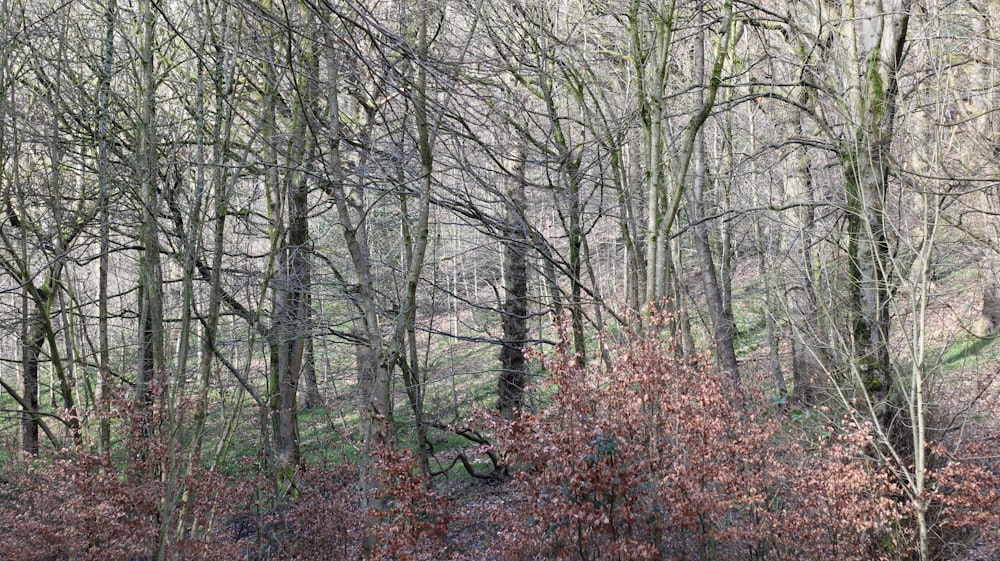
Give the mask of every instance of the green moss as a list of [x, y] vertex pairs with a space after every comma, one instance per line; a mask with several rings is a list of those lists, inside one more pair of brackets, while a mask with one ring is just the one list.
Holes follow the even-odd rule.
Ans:
[[876, 394], [885, 390], [885, 384], [882, 374], [880, 365], [874, 355], [870, 354], [858, 358], [856, 366], [860, 374], [863, 384], [864, 389], [869, 395]]
[[871, 373], [867, 375], [864, 381], [864, 386], [867, 393], [872, 394], [881, 392], [884, 388], [883, 381], [875, 374]]

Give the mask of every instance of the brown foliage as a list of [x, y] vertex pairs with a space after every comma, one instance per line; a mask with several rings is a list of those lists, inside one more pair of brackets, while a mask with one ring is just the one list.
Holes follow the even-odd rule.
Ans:
[[944, 551], [965, 549], [976, 541], [996, 551], [1000, 551], [1000, 465], [997, 461], [1000, 456], [1000, 437], [994, 436], [964, 443], [951, 450], [942, 445], [935, 445], [934, 450], [939, 467], [933, 471], [930, 498], [935, 507], [938, 549]]
[[[136, 480], [128, 477], [106, 457], [79, 451], [62, 451], [50, 459], [23, 463], [17, 470], [8, 470], [0, 504], [0, 517], [5, 523], [0, 529], [0, 548], [6, 561], [34, 561], [52, 559], [120, 560], [145, 557], [156, 551], [161, 501], [165, 495], [163, 479]], [[171, 557], [186, 559], [236, 559], [236, 548], [218, 543], [218, 529], [205, 526], [211, 515], [222, 519], [236, 508], [245, 508], [239, 486], [219, 475], [196, 468], [190, 475], [180, 478], [180, 484], [189, 492], [185, 524], [189, 527], [194, 520], [200, 521], [200, 531], [187, 531], [179, 541], [171, 545]]]
[[99, 561], [148, 558], [157, 551], [162, 517], [170, 515], [168, 547], [169, 558], [216, 560], [237, 559], [237, 545], [219, 538], [221, 523], [232, 513], [245, 508], [249, 497], [248, 486], [195, 465], [189, 471], [181, 467], [184, 454], [177, 444], [166, 439], [167, 411], [160, 405], [144, 406], [123, 398], [118, 403], [116, 418], [128, 433], [125, 459], [114, 461], [106, 455], [93, 454], [82, 448], [60, 450], [47, 457], [24, 458], [8, 467], [4, 474], [5, 480], [0, 487], [0, 517], [5, 523], [0, 526], [0, 550], [3, 561], [33, 561], [55, 559]]
[[420, 470], [418, 461], [412, 452], [395, 449], [381, 449], [376, 454], [381, 488], [388, 494], [387, 508], [378, 514], [377, 532], [380, 536], [380, 550], [377, 558], [404, 561], [418, 559], [427, 554], [441, 552], [447, 549], [445, 538], [450, 518], [450, 501], [431, 488]]
[[[365, 513], [356, 484], [356, 471], [348, 468], [323, 469], [312, 468], [305, 472], [299, 486], [301, 494], [288, 508], [283, 520], [287, 528], [283, 535], [268, 536], [269, 543], [256, 556], [271, 559], [294, 559], [300, 561], [333, 561], [359, 558], [365, 521], [374, 519], [379, 543], [373, 559], [397, 560], [422, 559], [448, 551], [444, 539], [449, 519], [450, 502], [427, 486], [415, 456], [407, 451], [382, 449], [373, 455], [378, 467], [380, 487], [387, 497], [387, 509], [377, 513]], [[275, 527], [281, 524], [281, 517], [273, 514], [262, 526]], [[262, 531], [259, 527], [250, 533]]]
[[[721, 378], [703, 358], [680, 358], [652, 331], [622, 347], [613, 368], [580, 368], [564, 349], [554, 358], [536, 358], [549, 372], [538, 394], [548, 396], [545, 408], [510, 420], [489, 412], [483, 421], [514, 480], [490, 503], [456, 506], [429, 485], [412, 453], [390, 448], [373, 452], [384, 510], [365, 513], [354, 467], [306, 470], [297, 486], [298, 497], [270, 511], [271, 489], [263, 463], [251, 471], [251, 481], [238, 481], [196, 467], [187, 475], [170, 472], [169, 451], [179, 458], [181, 450], [158, 435], [170, 433], [155, 408], [136, 411], [122, 405], [125, 425], [133, 428], [128, 461], [117, 464], [104, 457], [73, 450], [9, 467], [0, 479], [0, 561], [147, 559], [156, 548], [167, 482], [174, 474], [185, 501], [172, 511], [171, 531], [181, 530], [169, 544], [169, 558], [213, 560], [357, 560], [366, 523], [373, 523], [380, 540], [374, 557], [381, 560], [460, 559], [700, 560], [713, 559], [844, 561], [907, 558], [912, 553], [911, 508], [889, 471], [868, 456], [873, 429], [847, 421], [815, 423], [828, 410], [815, 409], [806, 421], [778, 422], [774, 410], [750, 399], [734, 405]], [[996, 461], [1000, 440], [988, 437], [950, 449], [936, 444], [928, 496], [939, 552], [956, 553], [969, 546], [994, 547], [1000, 540], [1000, 475]], [[448, 535], [449, 526], [475, 531], [475, 536]]]
[[[165, 497], [167, 444], [156, 436], [136, 440], [130, 451], [135, 459], [124, 466], [115, 466], [107, 457], [79, 451], [61, 451], [50, 459], [36, 459], [5, 471], [0, 493], [0, 561], [15, 561], [152, 559], [157, 549], [161, 504]], [[266, 510], [268, 487], [265, 477], [239, 481], [195, 467], [189, 475], [177, 478], [188, 502], [176, 511], [184, 513], [182, 539], [170, 539], [167, 558], [189, 560], [286, 559], [326, 561], [359, 558], [362, 528], [366, 519], [356, 485], [356, 471], [347, 468], [306, 470], [299, 484], [300, 496], [275, 512]], [[444, 540], [450, 503], [427, 486], [412, 453], [396, 450], [381, 450], [374, 454], [388, 507], [374, 517], [381, 542], [374, 558], [400, 560], [424, 558], [447, 550]], [[151, 427], [150, 415], [144, 415], [137, 427]]]
[[877, 559], [876, 548], [891, 538], [900, 516], [891, 499], [894, 487], [860, 454], [868, 442], [865, 427], [856, 427], [839, 438], [821, 439], [810, 452], [786, 442], [776, 423], [761, 420], [732, 404], [718, 376], [702, 358], [680, 359], [651, 332], [624, 349], [613, 369], [579, 369], [567, 354], [542, 361], [548, 372], [548, 391], [554, 392], [548, 408], [513, 421], [494, 420], [499, 446], [508, 452], [516, 483], [531, 499], [513, 507], [514, 522], [503, 532], [501, 549], [509, 559], [796, 559], [829, 560]]
[[106, 458], [87, 454], [59, 454], [49, 462], [25, 463], [17, 472], [8, 472], [7, 499], [0, 503], [0, 517], [6, 522], [0, 532], [0, 547], [7, 561], [27, 561], [63, 558], [118, 559], [145, 554], [155, 546], [155, 524], [156, 505], [147, 489], [128, 484]]

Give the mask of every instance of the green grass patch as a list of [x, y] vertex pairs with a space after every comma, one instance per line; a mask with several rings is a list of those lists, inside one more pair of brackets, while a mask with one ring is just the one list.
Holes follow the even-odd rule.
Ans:
[[969, 336], [954, 340], [941, 354], [941, 364], [946, 367], [955, 366], [967, 366], [981, 363], [990, 360], [1000, 358], [1000, 346], [994, 345], [1000, 337], [979, 337]]
[[766, 311], [758, 299], [752, 299], [741, 301], [733, 301], [733, 307], [734, 321], [737, 328], [737, 335], [734, 346], [738, 355], [745, 356], [756, 352], [762, 344], [766, 344], [766, 330], [767, 324]]

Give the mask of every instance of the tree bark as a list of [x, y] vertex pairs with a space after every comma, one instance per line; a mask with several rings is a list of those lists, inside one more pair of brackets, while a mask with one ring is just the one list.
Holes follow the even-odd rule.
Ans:
[[[314, 339], [311, 333], [306, 336], [303, 364], [302, 379], [302, 388], [301, 392], [302, 409], [312, 409], [323, 405], [323, 399], [320, 391], [316, 373]], [[309, 315], [306, 322], [311, 326], [312, 322], [311, 317], [311, 300], [312, 302], [311, 293], [307, 297], [306, 311]]]
[[114, 42], [117, 17], [117, 0], [109, 0], [105, 10], [105, 41], [98, 97], [98, 146], [97, 169], [99, 189], [98, 212], [100, 220], [100, 250], [98, 288], [99, 367], [100, 379], [99, 404], [100, 417], [99, 428], [100, 451], [105, 454], [110, 453], [111, 441], [110, 404], [112, 393], [110, 357], [108, 295], [110, 236], [111, 219], [109, 206], [110, 194], [109, 146], [111, 140], [110, 129], [110, 94], [115, 48]]
[[[140, 256], [140, 288], [138, 292], [140, 315], [140, 355], [135, 384], [135, 396], [137, 401], [145, 405], [151, 404], [155, 382], [164, 380], [165, 370], [163, 290], [158, 220], [160, 205], [158, 153], [155, 122], [156, 86], [154, 71], [153, 49], [155, 16], [151, 0], [143, 0], [140, 5], [143, 34], [141, 49], [141, 120], [139, 134], [138, 156], [142, 206], [142, 250]], [[143, 427], [142, 432], [148, 435], [148, 427]]]
[[[298, 386], [306, 361], [306, 343], [310, 335], [311, 251], [309, 225], [308, 181], [304, 169], [312, 148], [311, 138], [307, 121], [307, 112], [314, 110], [313, 88], [307, 79], [301, 78], [298, 85], [291, 132], [283, 178], [276, 183], [281, 189], [274, 199], [283, 201], [275, 218], [282, 221], [281, 208], [287, 213], [287, 222], [281, 228], [284, 238], [278, 251], [278, 273], [273, 283], [274, 297], [274, 321], [272, 325], [272, 367], [277, 372], [271, 377], [277, 381], [277, 387], [272, 389], [277, 420], [276, 433], [276, 446], [279, 471], [290, 477], [300, 464], [298, 425]], [[304, 73], [315, 72], [309, 45], [304, 45]], [[294, 56], [288, 53], [289, 60]]]
[[530, 236], [526, 230], [525, 217], [527, 203], [526, 199], [523, 150], [516, 150], [513, 159], [513, 176], [508, 181], [504, 249], [505, 253], [504, 298], [502, 313], [503, 336], [500, 353], [501, 371], [498, 386], [497, 408], [503, 417], [513, 418], [522, 406], [524, 388], [527, 382], [527, 369], [524, 351], [528, 333], [527, 321], [528, 307], [527, 295], [528, 285], [528, 268], [527, 257], [530, 246]]
[[852, 335], [854, 358], [862, 378], [861, 383], [881, 422], [889, 428], [895, 415], [888, 401], [893, 378], [889, 353], [890, 303], [891, 293], [888, 280], [891, 273], [892, 257], [886, 235], [886, 202], [898, 85], [897, 74], [902, 62], [909, 18], [910, 0], [894, 0], [891, 10], [883, 11], [880, 3], [864, 2], [853, 15], [859, 22], [848, 22], [848, 27], [855, 35], [855, 59], [859, 84], [851, 101], [857, 122], [854, 138], [841, 151], [845, 182], [847, 224], [849, 240], [849, 277], [851, 285]]
[[[721, 286], [706, 222], [706, 209], [705, 194], [707, 179], [707, 165], [702, 126], [695, 133], [692, 153], [694, 166], [691, 189], [687, 191], [696, 248], [699, 257], [707, 304], [711, 318], [714, 341], [719, 360], [735, 389], [740, 390], [742, 385], [740, 372], [734, 346], [737, 332], [731, 308]], [[704, 27], [702, 27], [695, 45], [695, 80], [706, 87], [708, 86], [705, 73], [704, 40]], [[696, 97], [696, 107], [706, 107], [704, 89], [700, 89]], [[729, 41], [729, 30], [722, 30], [722, 40]], [[701, 20], [703, 16], [699, 15], [697, 19]], [[713, 79], [719, 79], [716, 74]]]
[[45, 311], [38, 308], [27, 294], [24, 299], [24, 318], [25, 326], [22, 338], [22, 358], [23, 398], [28, 406], [22, 413], [22, 448], [27, 454], [37, 455], [39, 451], [39, 366], [42, 349], [46, 339], [44, 325], [46, 319], [43, 315]]
[[[815, 212], [813, 204], [816, 199], [811, 160], [809, 152], [801, 148], [794, 153], [790, 171], [784, 182], [784, 190], [792, 200], [803, 204], [792, 213], [792, 219], [798, 234], [798, 248], [793, 258], [792, 284], [787, 288], [789, 313], [792, 331], [792, 362], [793, 390], [796, 400], [805, 405], [811, 405], [817, 401], [818, 385], [829, 365], [820, 315], [820, 305], [816, 290], [815, 263]], [[791, 118], [791, 134], [802, 137], [803, 131], [802, 115], [796, 111]], [[799, 97], [801, 104], [808, 106], [813, 98], [805, 87]]]

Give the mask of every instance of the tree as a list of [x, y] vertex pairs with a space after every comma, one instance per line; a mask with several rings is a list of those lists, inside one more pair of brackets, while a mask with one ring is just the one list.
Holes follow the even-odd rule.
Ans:
[[[952, 47], [910, 42], [910, 25], [945, 25], [947, 7], [938, 12], [917, 12], [909, 1], [833, 5], [824, 2], [802, 7], [805, 16], [788, 18], [798, 65], [785, 93], [768, 92], [800, 114], [792, 118], [790, 143], [812, 152], [795, 164], [788, 184], [796, 200], [796, 229], [801, 233], [803, 282], [795, 288], [798, 311], [795, 328], [812, 368], [822, 369], [830, 382], [834, 397], [854, 416], [870, 424], [877, 443], [871, 448], [905, 491], [916, 534], [916, 553], [922, 560], [934, 557], [932, 501], [928, 485], [936, 466], [930, 450], [934, 425], [929, 388], [940, 379], [941, 368], [930, 353], [929, 304], [936, 290], [933, 283], [934, 255], [943, 240], [949, 197], [962, 197], [951, 180], [955, 172], [942, 156], [944, 143], [940, 140], [951, 84], [936, 52]], [[837, 228], [827, 221], [825, 234], [817, 234], [814, 209], [826, 207], [821, 190], [828, 187], [838, 205], [827, 215], [842, 216], [845, 244], [837, 240]], [[840, 172], [835, 178], [816, 175], [810, 161], [820, 148]], [[796, 351], [796, 391], [810, 401], [815, 395]], [[845, 302], [849, 313], [839, 317], [836, 309]], [[933, 117], [925, 113], [929, 106], [938, 111]], [[951, 134], [967, 134], [960, 125]], [[842, 269], [835, 263], [842, 258], [847, 264]]]
[[[284, 517], [309, 488], [313, 443], [356, 446], [367, 552], [391, 543], [379, 533], [399, 512], [398, 491], [433, 488], [437, 431], [449, 431], [482, 446], [489, 440], [461, 425], [488, 379], [490, 404], [513, 423], [545, 410], [552, 393], [527, 394], [529, 346], [549, 356], [564, 335], [570, 351], [561, 357], [585, 390], [624, 363], [617, 344], [664, 337], [659, 350], [680, 366], [710, 348], [719, 368], [697, 370], [728, 390], [746, 389], [739, 422], [719, 420], [719, 435], [762, 413], [808, 427], [830, 406], [870, 432], [871, 475], [894, 475], [922, 558], [944, 556], [937, 542], [950, 499], [934, 473], [952, 460], [932, 450], [956, 449], [967, 412], [939, 388], [975, 403], [974, 383], [951, 383], [960, 355], [987, 357], [992, 339], [970, 319], [996, 323], [993, 293], [974, 284], [997, 271], [996, 54], [990, 22], [998, 3], [822, 0], [781, 4], [659, 0], [305, 2], [214, 3], [207, 0], [137, 3], [0, 1], [0, 278], [0, 326], [9, 347], [0, 364], [8, 426], [19, 426], [20, 446], [44, 462], [50, 448], [93, 442], [107, 457], [99, 467], [134, 488], [152, 478], [159, 559], [212, 522], [197, 514], [199, 466], [223, 470], [231, 448], [262, 448], [256, 468], [267, 486], [265, 511]], [[779, 398], [771, 405], [755, 401], [754, 390], [773, 385]], [[115, 471], [118, 441], [129, 447], [127, 474]], [[789, 367], [798, 403], [785, 410]], [[574, 446], [590, 447], [601, 435], [589, 428]], [[356, 399], [333, 399], [348, 380]], [[475, 358], [500, 355], [483, 370]]]
[[854, 359], [863, 372], [863, 383], [878, 412], [880, 422], [891, 426], [893, 414], [887, 401], [893, 383], [889, 353], [889, 306], [891, 295], [889, 280], [891, 263], [885, 204], [888, 191], [891, 147], [897, 111], [898, 75], [904, 57], [911, 1], [895, 0], [887, 10], [874, 3], [866, 3], [856, 9], [846, 25], [847, 37], [854, 37], [855, 86], [850, 102], [854, 136], [847, 138], [841, 152], [845, 177], [846, 211], [848, 223], [852, 318], [852, 341], [855, 347]]
[[[741, 388], [742, 383], [734, 346], [737, 333], [730, 300], [724, 287], [727, 281], [719, 279], [719, 274], [708, 235], [705, 193], [708, 173], [702, 125], [692, 121], [689, 125], [689, 152], [683, 157], [694, 160], [694, 167], [690, 190], [679, 186], [679, 191], [687, 191], [689, 209], [696, 249], [699, 256], [707, 303], [710, 314], [715, 347], [723, 367], [735, 388]], [[702, 85], [695, 97], [695, 104], [706, 119], [713, 105], [721, 80], [721, 73], [725, 65], [732, 39], [732, 6], [730, 2], [724, 9], [712, 75], [706, 77], [704, 52], [705, 34], [700, 11], [697, 18], [699, 26], [699, 36], [695, 43], [694, 56], [694, 67], [695, 83]], [[688, 180], [684, 174], [677, 177], [682, 187]], [[682, 169], [686, 172], [687, 164], [682, 164]]]
[[[64, 169], [74, 157], [67, 140], [71, 132], [72, 117], [63, 116], [62, 110], [68, 105], [62, 96], [72, 90], [72, 73], [65, 62], [67, 42], [72, 36], [68, 23], [36, 38], [36, 58], [25, 61], [16, 74], [10, 74], [15, 61], [5, 49], [3, 54], [4, 92], [12, 102], [22, 102], [32, 89], [27, 86], [33, 80], [37, 82], [37, 101], [49, 110], [47, 118], [43, 112], [30, 112], [26, 115], [37, 133], [23, 133], [18, 117], [8, 116], [13, 126], [9, 130], [6, 118], [1, 128], [5, 146], [15, 147], [6, 156], [11, 173], [7, 174], [1, 192], [4, 220], [0, 230], [0, 266], [22, 290], [21, 362], [23, 383], [21, 396], [5, 383], [5, 389], [22, 405], [22, 449], [33, 454], [38, 454], [40, 425], [54, 441], [54, 435], [40, 423], [39, 379], [43, 364], [49, 364], [66, 415], [62, 420], [75, 444], [81, 444], [80, 423], [70, 364], [62, 355], [71, 349], [62, 349], [59, 339], [61, 310], [66, 256], [72, 252], [92, 214], [90, 185]], [[57, 22], [68, 22], [70, 14], [64, 10], [50, 14]], [[11, 22], [22, 21], [27, 15], [22, 6], [20, 14], [11, 11]], [[50, 69], [43, 63], [47, 59], [54, 63]], [[22, 150], [20, 146], [31, 146], [31, 150]], [[76, 201], [67, 205], [64, 200]]]
[[[409, 333], [416, 318], [418, 289], [427, 253], [434, 158], [434, 146], [438, 120], [429, 99], [428, 67], [432, 36], [429, 29], [430, 7], [424, 4], [418, 11], [414, 37], [394, 34], [376, 22], [376, 14], [360, 8], [351, 14], [400, 42], [401, 53], [375, 51], [375, 60], [362, 59], [358, 67], [351, 68], [337, 47], [354, 48], [353, 23], [346, 14], [333, 13], [324, 15], [328, 40], [327, 63], [329, 85], [327, 89], [328, 118], [325, 133], [327, 160], [324, 167], [323, 190], [333, 200], [353, 268], [354, 284], [350, 287], [359, 316], [357, 320], [359, 410], [361, 421], [362, 455], [360, 468], [361, 489], [365, 502], [376, 515], [385, 508], [385, 496], [378, 488], [375, 455], [381, 447], [395, 447], [395, 429], [392, 422], [390, 394], [394, 370], [405, 358]], [[368, 206], [369, 181], [391, 179], [395, 173], [372, 177], [365, 175], [370, 167], [375, 167], [377, 150], [372, 134], [374, 126], [405, 127], [408, 120], [395, 121], [391, 112], [397, 108], [390, 105], [378, 106], [399, 94], [403, 95], [403, 115], [412, 118], [411, 138], [416, 148], [416, 167], [397, 170], [407, 182], [415, 185], [412, 194], [402, 189], [396, 192], [402, 212], [404, 246], [400, 300], [391, 308], [387, 335], [383, 332], [375, 273], [372, 268], [372, 253], [368, 221], [374, 206]], [[361, 138], [354, 141], [360, 147], [357, 177], [346, 173], [347, 162], [342, 151], [346, 128], [342, 122], [341, 90], [356, 95], [356, 106], [364, 120]], [[400, 55], [410, 56], [413, 64], [403, 64], [392, 78], [406, 85], [405, 91], [387, 91], [388, 99], [370, 99], [361, 81], [365, 72], [371, 72]], [[365, 554], [371, 554], [379, 544], [371, 520], [364, 544]], [[418, 201], [412, 217], [407, 201], [412, 196]], [[381, 82], [380, 87], [393, 88], [392, 82]], [[411, 376], [416, 365], [411, 362], [407, 365]]]
[[111, 214], [110, 207], [111, 173], [109, 161], [111, 114], [110, 99], [115, 51], [115, 30], [118, 18], [117, 0], [109, 0], [106, 7], [105, 20], [104, 50], [100, 76], [97, 105], [97, 128], [98, 138], [97, 163], [99, 235], [98, 311], [100, 391], [100, 410], [102, 418], [100, 425], [100, 445], [102, 452], [109, 453], [111, 446], [110, 401], [112, 397], [111, 363], [109, 331], [108, 287], [110, 263], [109, 253], [110, 249]]
[[140, 239], [142, 246], [139, 262], [139, 360], [135, 384], [135, 399], [141, 403], [151, 405], [154, 391], [163, 391], [167, 367], [164, 344], [163, 276], [160, 252], [159, 220], [160, 214], [160, 171], [156, 123], [157, 85], [158, 81], [154, 76], [154, 42], [156, 18], [151, 0], [141, 0], [139, 11], [142, 23], [142, 33], [140, 53], [139, 119], [137, 137], [135, 173], [140, 186], [140, 201], [142, 206]]
[[[265, 103], [268, 110], [268, 134], [266, 139], [272, 167], [268, 174], [273, 227], [272, 250], [275, 254], [275, 272], [270, 282], [272, 293], [272, 320], [269, 328], [270, 360], [269, 391], [275, 422], [274, 429], [278, 468], [288, 480], [300, 463], [297, 411], [298, 384], [307, 359], [306, 346], [310, 333], [311, 258], [309, 224], [309, 182], [306, 170], [315, 151], [315, 139], [309, 126], [309, 112], [317, 110], [318, 94], [313, 76], [318, 72], [318, 48], [313, 41], [296, 42], [293, 37], [300, 29], [312, 29], [312, 13], [302, 4], [285, 5], [285, 32], [289, 39], [281, 43], [286, 47], [280, 58], [292, 62], [290, 79], [294, 86], [289, 127], [287, 139], [280, 135], [277, 122], [278, 105], [284, 101], [280, 86], [278, 52], [271, 52]], [[285, 144], [283, 149], [278, 146], [279, 141]]]
[[500, 356], [502, 370], [499, 377], [497, 407], [502, 416], [513, 417], [522, 405], [524, 389], [527, 382], [527, 367], [524, 348], [528, 338], [527, 318], [528, 314], [528, 267], [527, 260], [530, 242], [525, 222], [527, 212], [523, 155], [518, 150], [512, 156], [514, 173], [512, 178], [508, 179], [505, 246], [504, 297], [502, 314], [503, 340]]

